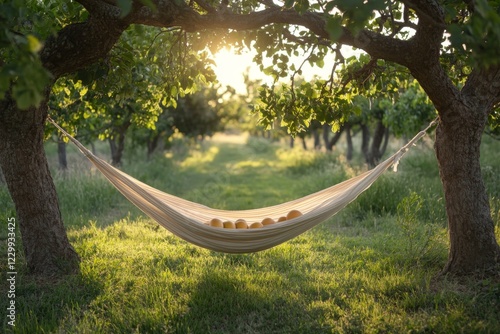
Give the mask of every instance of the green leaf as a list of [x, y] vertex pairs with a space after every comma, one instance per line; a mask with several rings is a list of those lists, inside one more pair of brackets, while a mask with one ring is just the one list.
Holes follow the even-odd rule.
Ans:
[[84, 87], [80, 90], [79, 95], [80, 93], [80, 97], [82, 97], [86, 95], [88, 91], [88, 87]]
[[42, 49], [43, 45], [36, 37], [30, 34], [28, 34], [26, 38], [27, 39], [28, 49], [30, 52], [35, 53], [39, 52]]

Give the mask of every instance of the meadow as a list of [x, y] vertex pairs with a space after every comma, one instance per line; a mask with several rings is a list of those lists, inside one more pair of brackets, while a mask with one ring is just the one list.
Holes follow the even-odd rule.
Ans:
[[[142, 214], [121, 196], [72, 146], [68, 147], [70, 170], [58, 172], [56, 145], [48, 143], [47, 150], [61, 203], [61, 209], [71, 242], [81, 257], [81, 273], [55, 282], [34, 279], [25, 273], [22, 256], [17, 259], [16, 306], [16, 327], [9, 327], [3, 314], [7, 308], [6, 281], [2, 275], [0, 304], [3, 332], [22, 333], [342, 333], [500, 333], [500, 281], [491, 279], [459, 280], [438, 275], [446, 262], [448, 245], [443, 196], [431, 140], [426, 137], [401, 160], [398, 173], [388, 171], [369, 189], [336, 216], [291, 241], [262, 252], [239, 255], [220, 254], [191, 245], [176, 237]], [[148, 162], [142, 149], [129, 150], [125, 156], [123, 170], [148, 184], [186, 199], [222, 209], [244, 209], [271, 205], [303, 196], [356, 175], [365, 169], [358, 155], [352, 163], [345, 162], [341, 147], [331, 154], [290, 148], [257, 137], [236, 141], [220, 136], [193, 147], [178, 141], [169, 152], [156, 155]], [[497, 141], [485, 136], [482, 149], [483, 174], [489, 194], [497, 235], [500, 241], [500, 158]], [[16, 214], [4, 184], [0, 186], [0, 218], [3, 223]], [[6, 272], [6, 229], [2, 222], [0, 255], [2, 273]], [[106, 157], [106, 146], [99, 146], [101, 155]], [[18, 230], [18, 255], [22, 248]], [[393, 152], [401, 142], [397, 142], [388, 151]]]

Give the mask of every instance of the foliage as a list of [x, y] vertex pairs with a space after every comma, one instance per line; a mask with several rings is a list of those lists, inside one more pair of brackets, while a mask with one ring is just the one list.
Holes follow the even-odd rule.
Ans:
[[466, 58], [469, 65], [486, 67], [498, 65], [500, 57], [500, 13], [494, 8], [498, 9], [500, 4], [499, 0], [478, 0], [469, 5], [463, 2], [457, 1], [450, 1], [450, 5], [455, 5], [447, 7], [447, 11], [448, 17], [451, 23], [448, 28], [451, 44], [460, 57]]
[[[36, 25], [43, 22], [42, 14], [33, 15], [34, 12], [42, 13], [41, 8], [43, 5], [36, 2], [29, 2], [28, 6], [21, 0], [11, 1], [0, 4], [0, 100], [4, 99], [6, 93], [11, 94], [20, 109], [26, 109], [33, 105], [39, 105], [43, 98], [43, 92], [50, 79], [50, 75], [43, 67], [40, 61], [37, 53], [42, 49], [43, 45], [35, 29], [32, 28]], [[46, 28], [51, 30], [51, 27]]]
[[385, 113], [384, 118], [385, 123], [388, 125], [396, 136], [403, 136], [408, 137], [416, 133], [421, 129], [423, 125], [427, 124], [436, 117], [435, 109], [424, 92], [416, 82], [412, 82], [407, 90], [401, 93], [392, 107], [387, 109], [387, 113]]
[[[57, 111], [51, 116], [59, 123], [69, 129], [79, 129], [79, 133], [88, 138], [112, 138], [118, 135], [123, 127], [131, 125], [139, 129], [144, 128], [154, 132], [160, 115], [166, 107], [176, 108], [178, 99], [196, 91], [215, 79], [212, 69], [208, 65], [212, 63], [206, 59], [207, 53], [196, 53], [188, 48], [185, 34], [180, 31], [157, 31], [150, 28], [134, 26], [125, 32], [120, 40], [108, 57], [101, 62], [80, 71], [71, 76], [59, 79], [54, 87], [51, 96], [52, 110]], [[165, 62], [171, 66], [164, 66]]]
[[419, 215], [424, 203], [423, 202], [423, 198], [413, 191], [409, 196], [403, 198], [397, 208], [398, 214], [397, 219], [397, 223], [402, 230], [405, 242], [406, 243], [404, 248], [408, 262], [417, 262], [424, 257], [429, 250], [432, 244], [432, 238], [434, 237], [436, 227], [428, 222], [425, 224], [419, 224]]
[[224, 109], [221, 98], [217, 92], [217, 88], [207, 88], [199, 92], [180, 98], [176, 108], [169, 111], [173, 120], [174, 126], [181, 133], [192, 138], [203, 138], [207, 136], [211, 136], [215, 133], [223, 129], [222, 119], [224, 118]]

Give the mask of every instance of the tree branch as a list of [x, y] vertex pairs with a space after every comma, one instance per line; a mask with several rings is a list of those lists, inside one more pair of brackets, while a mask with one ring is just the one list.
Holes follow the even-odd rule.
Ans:
[[78, 0], [90, 13], [89, 17], [87, 21], [68, 25], [61, 29], [57, 35], [48, 38], [40, 54], [40, 58], [44, 66], [51, 72], [55, 79], [65, 74], [74, 72], [87, 66], [105, 57], [119, 38], [128, 25], [127, 22], [120, 19], [120, 10], [116, 7], [105, 2], [96, 0]]
[[419, 20], [424, 20], [439, 28], [446, 29], [445, 19], [444, 21], [445, 16], [444, 9], [438, 1], [434, 0], [402, 0], [401, 2], [406, 6], [414, 10], [419, 18]]
[[117, 20], [119, 18], [121, 13], [120, 9], [116, 5], [116, 1], [112, 0], [74, 0], [81, 4], [88, 12], [92, 14], [96, 14], [105, 15], [109, 17], [113, 17]]
[[479, 107], [484, 108], [489, 111], [493, 110], [494, 107], [500, 103], [500, 66], [493, 66], [486, 69], [480, 69], [478, 68], [472, 71], [467, 80], [461, 92], [463, 97], [464, 96], [471, 98], [471, 100], [476, 102]]
[[[276, 6], [269, 7], [265, 9], [247, 14], [237, 14], [227, 11], [217, 11], [204, 14], [200, 14], [185, 4], [172, 1], [156, 1], [158, 14], [143, 8], [139, 11], [134, 11], [127, 20], [131, 23], [142, 24], [161, 27], [169, 27], [178, 26], [188, 32], [193, 32], [212, 29], [223, 29], [246, 30], [258, 29], [269, 24], [290, 24], [305, 27], [320, 38], [330, 40], [330, 36], [326, 29], [326, 23], [323, 14], [310, 12], [300, 14], [293, 9], [286, 9]], [[408, 42], [367, 30], [362, 31], [355, 37], [348, 29], [344, 28], [338, 43], [352, 46], [363, 50], [375, 57], [398, 63], [407, 66], [410, 55]]]
[[194, 0], [195, 4], [196, 3], [203, 9], [207, 12], [210, 13], [215, 13], [216, 11], [216, 9], [209, 4], [204, 0]]

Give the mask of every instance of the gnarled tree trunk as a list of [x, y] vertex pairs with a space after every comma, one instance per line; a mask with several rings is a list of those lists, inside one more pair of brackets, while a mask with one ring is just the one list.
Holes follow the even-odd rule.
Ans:
[[[500, 263], [500, 249], [495, 238], [494, 225], [491, 216], [488, 196], [482, 179], [480, 163], [480, 144], [486, 121], [486, 116], [481, 119], [471, 117], [478, 114], [465, 110], [458, 111], [441, 120], [436, 132], [435, 149], [439, 165], [440, 175], [444, 189], [450, 241], [450, 247], [448, 261], [443, 272], [461, 275], [477, 272], [486, 272], [495, 268]], [[467, 115], [466, 119], [460, 117], [460, 115]]]
[[32, 273], [48, 276], [74, 272], [79, 268], [79, 258], [68, 240], [61, 216], [55, 187], [49, 169], [43, 145], [45, 120], [47, 115], [47, 106], [45, 101], [39, 108], [34, 108], [24, 111], [18, 110], [14, 101], [8, 97], [0, 103], [0, 164], [10, 193], [16, 208], [28, 270]]
[[[45, 99], [38, 107], [20, 111], [16, 106], [16, 102], [9, 93], [0, 101], [0, 163], [10, 194], [15, 205], [22, 238], [26, 261], [29, 272], [36, 275], [56, 276], [77, 271], [79, 267], [79, 257], [69, 242], [63, 225], [55, 187], [49, 169], [43, 145], [45, 122], [47, 115], [47, 103], [51, 88], [49, 84], [45, 91]], [[55, 35], [47, 39], [40, 53], [40, 57], [44, 67], [52, 74], [54, 80], [63, 75], [74, 72], [105, 57], [129, 24], [120, 19], [115, 7], [104, 3], [94, 9], [89, 2], [88, 10], [100, 11], [96, 15], [91, 14], [86, 22], [67, 25]]]

